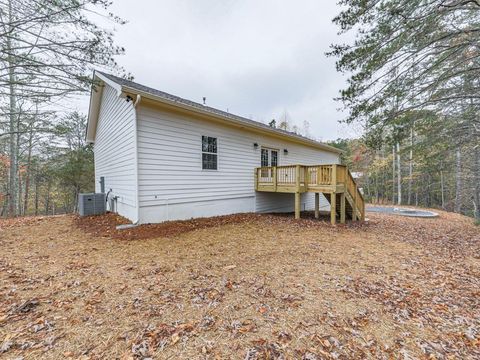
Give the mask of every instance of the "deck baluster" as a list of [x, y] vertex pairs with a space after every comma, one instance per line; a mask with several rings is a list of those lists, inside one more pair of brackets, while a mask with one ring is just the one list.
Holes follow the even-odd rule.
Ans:
[[277, 167], [273, 167], [272, 170], [272, 176], [273, 186], [275, 193], [277, 190]]

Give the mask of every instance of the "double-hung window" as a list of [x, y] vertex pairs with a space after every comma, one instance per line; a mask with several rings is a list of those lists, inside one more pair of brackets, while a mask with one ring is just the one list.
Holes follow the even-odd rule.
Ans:
[[217, 138], [213, 137], [206, 136], [202, 136], [202, 170], [218, 170], [217, 144]]

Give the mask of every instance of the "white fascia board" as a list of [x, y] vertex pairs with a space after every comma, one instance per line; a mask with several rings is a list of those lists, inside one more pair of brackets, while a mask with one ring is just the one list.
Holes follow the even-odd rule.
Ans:
[[100, 108], [103, 89], [106, 84], [114, 88], [118, 96], [122, 96], [122, 87], [118, 84], [109, 79], [98, 72], [94, 71], [93, 78], [94, 82], [100, 80], [99, 86], [92, 85], [90, 99], [87, 124], [86, 139], [87, 142], [93, 144], [95, 141], [96, 130]]
[[96, 71], [95, 76], [116, 90], [118, 96], [121, 96], [122, 94], [122, 86], [111, 80], [100, 73], [97, 73]]

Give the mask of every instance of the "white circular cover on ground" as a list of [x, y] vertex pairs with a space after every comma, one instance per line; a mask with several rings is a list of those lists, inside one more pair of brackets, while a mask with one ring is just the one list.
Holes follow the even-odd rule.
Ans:
[[438, 213], [430, 211], [406, 208], [393, 207], [375, 206], [368, 206], [366, 209], [367, 212], [373, 212], [389, 214], [394, 214], [403, 216], [418, 217], [426, 217], [424, 218], [438, 217]]

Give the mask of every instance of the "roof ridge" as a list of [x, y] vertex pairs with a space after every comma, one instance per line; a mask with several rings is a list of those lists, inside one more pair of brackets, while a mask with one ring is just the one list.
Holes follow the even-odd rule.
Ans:
[[298, 138], [302, 140], [321, 145], [335, 152], [341, 153], [341, 150], [325, 143], [307, 137], [294, 132], [270, 126], [264, 123], [241, 116], [212, 107], [175, 95], [141, 84], [131, 80], [126, 79], [97, 70], [95, 71], [121, 86], [125, 86], [134, 90], [145, 92], [154, 96], [158, 96], [170, 101], [172, 101], [196, 108], [205, 110], [213, 114], [244, 122], [250, 123], [252, 125], [260, 126], [268, 130], [280, 133], [281, 134]]

